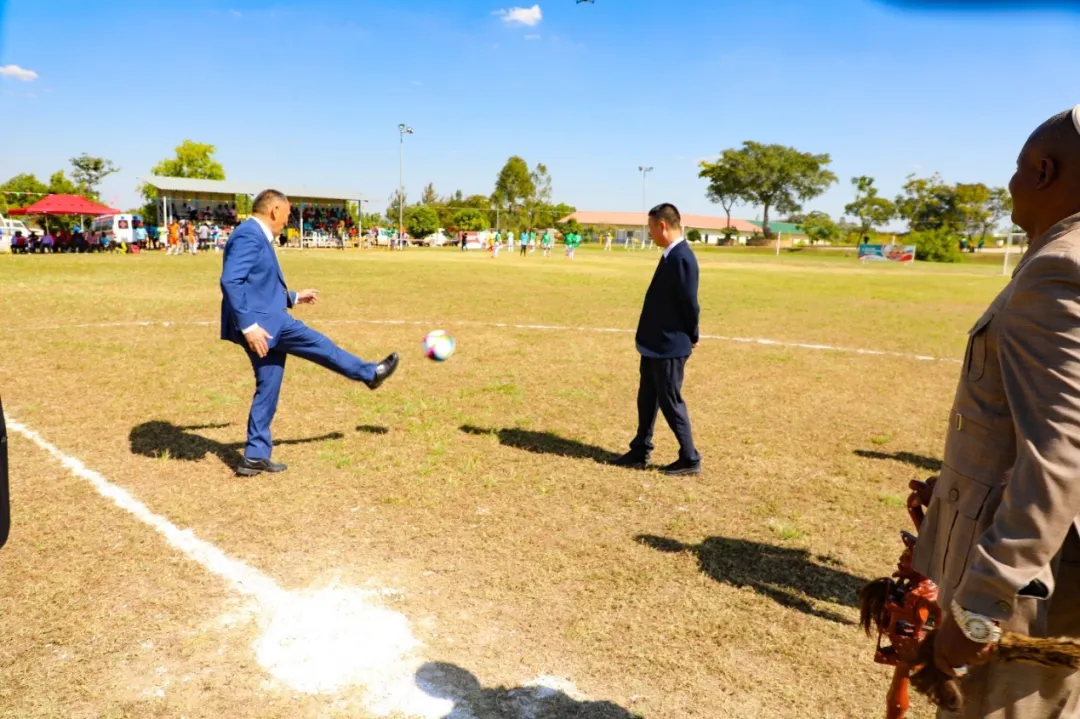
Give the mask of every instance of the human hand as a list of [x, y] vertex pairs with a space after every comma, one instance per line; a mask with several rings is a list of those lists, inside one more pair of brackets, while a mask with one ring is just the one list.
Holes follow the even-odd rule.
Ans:
[[264, 358], [269, 352], [267, 341], [273, 338], [262, 327], [256, 327], [243, 335], [251, 351], [255, 353], [260, 358]]
[[297, 293], [296, 304], [315, 304], [317, 301], [318, 291], [313, 289], [306, 289]]
[[956, 670], [985, 663], [989, 659], [991, 645], [971, 641], [966, 637], [950, 611], [945, 618], [940, 628], [937, 632], [934, 644], [934, 662], [939, 670], [951, 677], [960, 677], [965, 672]]

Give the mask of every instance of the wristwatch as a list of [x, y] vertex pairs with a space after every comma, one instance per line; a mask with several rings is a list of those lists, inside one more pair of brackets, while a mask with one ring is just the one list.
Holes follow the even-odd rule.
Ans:
[[1002, 631], [995, 621], [991, 618], [968, 611], [959, 606], [955, 600], [951, 602], [951, 612], [962, 632], [970, 641], [982, 644], [996, 643], [1001, 639]]

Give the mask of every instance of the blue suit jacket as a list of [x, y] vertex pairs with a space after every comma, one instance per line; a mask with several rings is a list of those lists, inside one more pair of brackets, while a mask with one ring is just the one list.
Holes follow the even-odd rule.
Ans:
[[289, 318], [287, 311], [296, 302], [296, 293], [288, 290], [274, 249], [257, 221], [249, 218], [234, 230], [225, 245], [220, 283], [222, 291], [221, 324], [221, 338], [247, 346], [241, 331], [256, 323], [271, 335], [268, 345], [273, 348], [282, 327]]
[[636, 343], [639, 351], [644, 357], [659, 358], [675, 358], [688, 357], [699, 338], [699, 322], [700, 310], [698, 300], [699, 269], [696, 257], [686, 240], [671, 248], [668, 258], [660, 260], [646, 295], [636, 334]]

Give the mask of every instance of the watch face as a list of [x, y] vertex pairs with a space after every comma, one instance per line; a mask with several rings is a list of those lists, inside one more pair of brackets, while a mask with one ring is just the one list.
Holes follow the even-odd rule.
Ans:
[[973, 619], [969, 619], [965, 624], [968, 636], [974, 641], [983, 643], [987, 642], [991, 638], [992, 628], [988, 623]]

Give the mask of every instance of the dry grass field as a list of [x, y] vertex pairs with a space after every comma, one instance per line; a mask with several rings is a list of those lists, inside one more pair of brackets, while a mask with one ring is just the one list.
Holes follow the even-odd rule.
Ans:
[[[275, 428], [275, 458], [291, 465], [284, 475], [241, 479], [229, 469], [241, 449], [253, 378], [243, 351], [217, 339], [219, 256], [0, 256], [0, 387], [6, 412], [24, 431], [9, 431], [14, 528], [0, 556], [0, 716], [14, 718], [248, 717], [652, 718], [881, 717], [889, 671], [872, 663], [873, 645], [855, 627], [857, 591], [865, 581], [890, 572], [901, 548], [906, 483], [935, 468], [967, 328], [1004, 281], [997, 265], [862, 267], [852, 258], [700, 251], [703, 342], [688, 365], [685, 391], [705, 469], [700, 477], [674, 479], [604, 466], [604, 459], [624, 450], [634, 430], [637, 358], [630, 332], [633, 327], [658, 254], [582, 250], [576, 260], [415, 249], [285, 252], [280, 259], [292, 287], [320, 289], [320, 304], [293, 313], [365, 358], [401, 351], [401, 372], [375, 393], [295, 358], [289, 361]], [[419, 354], [422, 335], [439, 327], [455, 334], [459, 352], [447, 363], [430, 363]], [[655, 461], [672, 461], [677, 449], [661, 419]], [[418, 645], [388, 647], [407, 628]], [[931, 715], [920, 702], [911, 717]]]

